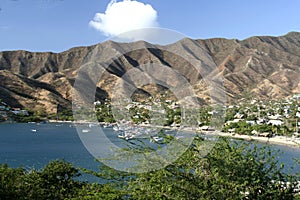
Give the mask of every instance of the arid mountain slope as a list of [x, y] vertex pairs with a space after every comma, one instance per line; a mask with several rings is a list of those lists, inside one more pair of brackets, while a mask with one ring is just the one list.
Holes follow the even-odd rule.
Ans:
[[[123, 76], [135, 70], [138, 74], [142, 72], [141, 66], [165, 66], [183, 76], [192, 86], [197, 96], [209, 102], [209, 90], [204, 78], [219, 75], [223, 78], [225, 92], [227, 96], [227, 101], [233, 101], [240, 98], [253, 96], [261, 98], [284, 98], [296, 93], [300, 93], [300, 33], [292, 32], [280, 37], [252, 37], [243, 41], [218, 38], [203, 40], [192, 40], [187, 38], [167, 46], [152, 45], [142, 41], [133, 43], [117, 43], [109, 41], [94, 46], [74, 48], [61, 53], [36, 53], [24, 51], [10, 51], [0, 52], [0, 99], [14, 107], [23, 107], [35, 110], [43, 108], [49, 113], [54, 113], [61, 108], [70, 108], [72, 100], [72, 87], [79, 69], [84, 64], [91, 60], [101, 64], [100, 71], [104, 72], [97, 84], [95, 99], [103, 99], [114, 96], [115, 83]], [[162, 85], [153, 84], [149, 86], [142, 87], [137, 91], [141, 95], [149, 95], [168, 90]], [[174, 84], [171, 75], [164, 74], [167, 83]], [[201, 71], [195, 69], [195, 61], [201, 63]], [[153, 76], [159, 76], [159, 69], [154, 68]], [[179, 55], [185, 55], [191, 59], [184, 59]], [[103, 63], [110, 67], [103, 68]], [[97, 70], [91, 73], [98, 73]]]

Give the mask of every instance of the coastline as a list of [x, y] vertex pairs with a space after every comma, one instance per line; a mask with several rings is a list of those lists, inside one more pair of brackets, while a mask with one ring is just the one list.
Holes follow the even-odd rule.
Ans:
[[[191, 128], [185, 127], [181, 129], [181, 130], [189, 132], [193, 132], [196, 134], [214, 135], [217, 136], [228, 137], [236, 139], [249, 140], [253, 140], [258, 141], [262, 143], [269, 144], [274, 144], [292, 147], [300, 148], [300, 138], [296, 138], [281, 136], [266, 137], [258, 136], [252, 136], [240, 134], [234, 134], [217, 131], [209, 131], [197, 130], [199, 129], [194, 130]], [[174, 130], [179, 130], [179, 128], [177, 127], [163, 126], [156, 126], [156, 128], [162, 128]], [[149, 127], [151, 126], [145, 125], [141, 125], [144, 127]]]
[[[200, 130], [198, 129], [194, 130], [191, 128], [185, 127], [181, 129], [181, 130], [189, 132], [193, 132], [196, 134], [214, 135], [215, 136], [228, 137], [236, 139], [247, 140], [253, 140], [258, 141], [265, 144], [273, 144], [286, 146], [300, 148], [300, 138], [295, 138], [283, 136], [264, 137], [260, 136], [252, 136], [241, 134], [234, 134], [217, 131], [211, 130], [213, 131], [206, 131]], [[179, 128], [177, 127], [163, 126], [156, 126], [156, 128], [162, 128], [175, 130], [179, 130]], [[141, 125], [144, 127], [150, 127], [147, 125]]]
[[[217, 132], [219, 133], [213, 133], [213, 135], [216, 135], [225, 137], [229, 137], [237, 139], [248, 140], [253, 140], [258, 141], [262, 143], [269, 144], [274, 144], [281, 145], [285, 146], [292, 147], [300, 148], [300, 138], [296, 138], [281, 136], [265, 137], [256, 136], [252, 136], [240, 134], [233, 134], [221, 132]], [[207, 133], [210, 134], [212, 133]]]
[[[295, 138], [283, 136], [264, 137], [260, 136], [252, 136], [241, 134], [236, 134], [228, 133], [217, 131], [207, 131], [196, 129], [197, 130], [190, 128], [186, 127], [180, 128], [181, 127], [161, 126], [153, 126], [146, 124], [142, 124], [144, 125], [139, 125], [137, 126], [146, 127], [151, 127], [168, 129], [175, 130], [179, 130], [179, 129], [184, 131], [193, 132], [196, 134], [212, 135], [226, 137], [237, 139], [248, 140], [253, 140], [258, 141], [262, 143], [269, 144], [274, 144], [286, 146], [291, 147], [300, 148], [300, 138]], [[85, 121], [79, 122], [69, 121], [53, 120], [49, 120], [48, 123], [78, 123], [83, 124], [96, 123], [94, 122], [89, 122]], [[107, 123], [102, 122], [98, 122], [99, 125], [103, 125]], [[116, 123], [112, 123], [111, 125], [116, 125]]]

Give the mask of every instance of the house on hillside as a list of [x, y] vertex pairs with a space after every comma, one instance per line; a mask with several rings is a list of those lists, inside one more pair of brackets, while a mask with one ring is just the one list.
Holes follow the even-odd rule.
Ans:
[[254, 130], [250, 132], [252, 133], [250, 134], [255, 135], [259, 135], [259, 132], [255, 130]]
[[247, 120], [246, 123], [251, 125], [255, 125], [257, 123], [253, 120]]
[[235, 128], [231, 128], [233, 129], [228, 129], [228, 132], [232, 134], [236, 133], [235, 132]]
[[208, 126], [202, 126], [198, 128], [202, 131], [214, 131], [214, 129], [212, 127]]
[[283, 121], [279, 120], [270, 120], [266, 123], [269, 125], [279, 126], [283, 125]]
[[295, 99], [300, 99], [300, 94], [295, 94], [295, 96], [294, 94], [292, 98]]
[[29, 115], [28, 111], [27, 110], [23, 110], [19, 108], [13, 108], [11, 112], [16, 115], [27, 115], [25, 116]]
[[236, 119], [242, 119], [244, 116], [244, 114], [236, 113], [234, 117]]
[[95, 101], [94, 104], [96, 106], [100, 106], [101, 104], [102, 103], [98, 100], [99, 101]]
[[282, 116], [278, 114], [274, 115], [271, 115], [267, 117], [271, 120], [279, 120]]
[[265, 132], [263, 133], [259, 133], [258, 136], [265, 137], [269, 137], [271, 134], [269, 132]]
[[232, 123], [237, 123], [241, 121], [243, 121], [243, 119], [236, 119], [228, 121], [224, 124], [226, 125], [230, 125]]
[[259, 119], [255, 122], [259, 125], [264, 124], [266, 121], [266, 119], [262, 118]]

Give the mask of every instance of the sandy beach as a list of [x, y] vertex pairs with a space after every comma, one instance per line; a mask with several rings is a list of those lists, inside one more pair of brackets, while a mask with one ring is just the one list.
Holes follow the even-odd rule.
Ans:
[[[225, 137], [229, 137], [238, 139], [251, 140], [255, 140], [263, 143], [276, 144], [280, 145], [296, 147], [300, 148], [300, 138], [296, 138], [281, 136], [266, 137], [258, 136], [252, 136], [240, 134], [234, 134], [217, 131], [200, 131], [197, 129], [187, 128], [189, 127], [182, 128], [166, 126], [156, 126], [156, 128], [161, 128], [177, 130], [181, 130], [198, 133], [205, 134], [216, 135]], [[150, 127], [150, 125], [142, 125], [145, 127]]]
[[281, 145], [297, 147], [300, 148], [300, 138], [296, 138], [281, 136], [276, 136], [268, 138], [268, 137], [250, 136], [249, 135], [235, 134], [221, 132], [217, 132], [213, 131], [214, 132], [205, 132], [205, 134], [210, 134], [217, 135], [221, 136], [234, 138], [238, 139], [251, 140], [255, 140], [264, 143], [277, 144]]

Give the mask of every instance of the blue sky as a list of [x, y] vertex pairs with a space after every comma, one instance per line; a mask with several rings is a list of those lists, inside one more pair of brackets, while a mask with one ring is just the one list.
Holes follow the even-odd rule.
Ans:
[[[150, 4], [157, 13], [157, 21], [160, 27], [176, 30], [191, 38], [200, 39], [219, 37], [243, 39], [256, 35], [269, 35], [276, 36], [285, 34], [291, 31], [300, 31], [300, 16], [299, 11], [300, 5], [300, 1], [294, 0], [196, 0], [188, 0], [184, 1], [180, 0], [138, 0], [145, 4]], [[110, 0], [0, 0], [0, 51], [9, 50], [49, 51], [60, 52], [76, 46], [87, 46], [101, 42], [108, 38], [88, 24], [94, 17], [96, 13], [104, 13]]]

